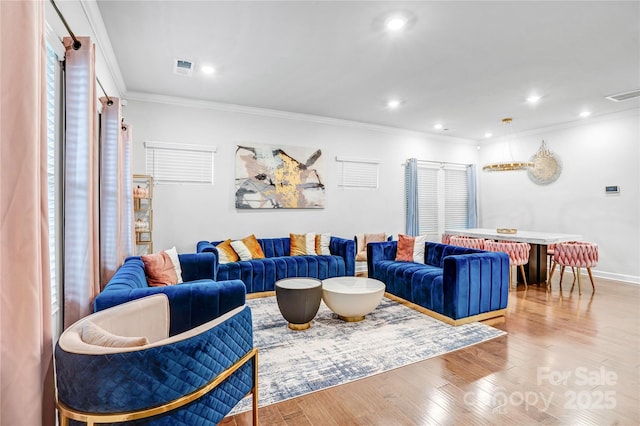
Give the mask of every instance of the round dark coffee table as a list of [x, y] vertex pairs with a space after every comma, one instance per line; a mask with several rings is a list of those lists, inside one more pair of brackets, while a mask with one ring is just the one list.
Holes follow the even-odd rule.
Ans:
[[288, 278], [280, 280], [275, 283], [276, 295], [278, 306], [282, 315], [288, 322], [289, 328], [293, 330], [303, 330], [308, 329], [311, 325], [311, 320], [314, 318], [318, 311], [322, 297], [322, 281], [312, 278]]

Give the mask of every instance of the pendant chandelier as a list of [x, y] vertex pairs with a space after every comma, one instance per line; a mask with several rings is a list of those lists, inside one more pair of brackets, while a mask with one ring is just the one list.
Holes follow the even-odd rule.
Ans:
[[503, 118], [502, 120], [504, 131], [504, 141], [505, 149], [508, 153], [508, 157], [507, 161], [491, 163], [483, 166], [483, 171], [491, 172], [496, 171], [518, 171], [531, 169], [535, 166], [533, 162], [517, 161], [513, 160], [513, 156], [511, 150], [509, 138], [509, 134], [512, 118]]

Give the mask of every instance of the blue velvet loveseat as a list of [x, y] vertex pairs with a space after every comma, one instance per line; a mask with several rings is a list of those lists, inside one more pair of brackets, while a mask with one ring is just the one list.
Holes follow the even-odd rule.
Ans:
[[102, 291], [94, 300], [94, 311], [99, 311], [133, 300], [154, 294], [163, 293], [168, 297], [170, 308], [170, 334], [174, 335], [193, 328], [220, 316], [245, 303], [246, 295], [245, 285], [240, 280], [220, 281], [214, 281], [216, 260], [214, 255], [210, 253], [178, 254], [182, 273], [183, 283], [167, 286], [149, 287], [146, 278], [144, 264], [140, 257], [135, 256], [127, 258]]
[[218, 263], [218, 252], [215, 246], [223, 241], [201, 241], [197, 243], [197, 253], [211, 253], [216, 257], [215, 267], [216, 271], [214, 275], [217, 280], [224, 280], [239, 279], [246, 285], [247, 293], [253, 293], [275, 291], [275, 282], [283, 278], [304, 277], [323, 279], [340, 276], [355, 276], [355, 243], [353, 239], [346, 239], [332, 236], [330, 239], [329, 248], [331, 255], [312, 255], [290, 256], [290, 237], [257, 239], [266, 258], [232, 262], [222, 264]]
[[367, 248], [368, 276], [386, 283], [386, 292], [399, 298], [419, 306], [426, 313], [450, 324], [457, 325], [504, 315], [507, 306], [509, 290], [509, 257], [504, 253], [497, 253], [430, 242], [425, 242], [425, 256], [424, 263], [396, 261], [397, 241], [370, 243]]

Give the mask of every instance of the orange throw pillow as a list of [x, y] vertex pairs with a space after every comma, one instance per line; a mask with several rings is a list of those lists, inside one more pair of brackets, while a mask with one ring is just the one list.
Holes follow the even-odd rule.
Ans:
[[227, 239], [216, 246], [219, 256], [219, 263], [222, 264], [239, 261], [239, 257], [231, 245], [231, 239]]
[[290, 256], [294, 256], [307, 255], [306, 234], [294, 234], [290, 233]]
[[414, 248], [415, 238], [407, 235], [399, 234], [398, 238], [396, 259], [394, 260], [401, 261], [406, 261], [413, 262], [413, 254]]
[[148, 284], [150, 287], [161, 286], [174, 285], [178, 283], [178, 280], [175, 268], [169, 255], [164, 251], [156, 254], [146, 255], [141, 256], [142, 261], [143, 261]]

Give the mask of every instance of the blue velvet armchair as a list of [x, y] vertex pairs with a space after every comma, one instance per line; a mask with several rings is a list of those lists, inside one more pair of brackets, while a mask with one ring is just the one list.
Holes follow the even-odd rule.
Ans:
[[61, 425], [80, 422], [93, 423], [123, 423], [129, 425], [211, 425], [219, 423], [242, 398], [249, 394], [253, 394], [253, 424], [258, 425], [257, 398], [257, 350], [253, 346], [251, 309], [242, 301], [226, 313], [213, 316], [210, 320], [175, 335], [170, 334], [171, 307], [166, 294], [158, 293], [100, 311], [81, 319], [64, 331], [55, 347], [55, 364], [58, 408]]

